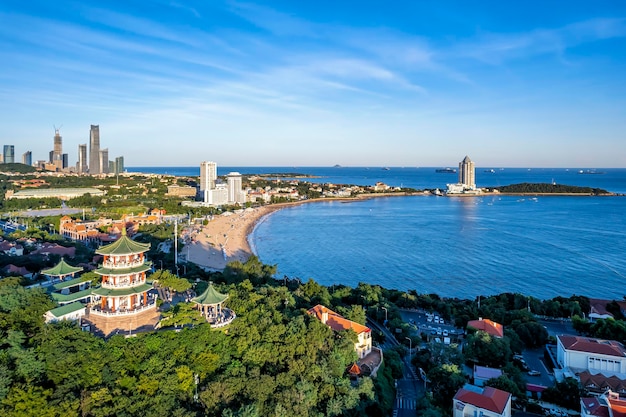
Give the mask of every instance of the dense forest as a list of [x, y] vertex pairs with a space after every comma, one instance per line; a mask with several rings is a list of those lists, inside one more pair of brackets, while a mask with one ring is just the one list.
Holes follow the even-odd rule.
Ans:
[[492, 188], [496, 190], [502, 193], [519, 194], [576, 194], [601, 195], [612, 194], [607, 191], [599, 188], [583, 187], [569, 185], [545, 183], [521, 183], [502, 186]]

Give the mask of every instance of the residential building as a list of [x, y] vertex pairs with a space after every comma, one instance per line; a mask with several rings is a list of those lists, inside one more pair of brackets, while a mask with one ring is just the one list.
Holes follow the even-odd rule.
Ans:
[[88, 164], [87, 155], [87, 144], [79, 144], [78, 147], [78, 153], [77, 172], [80, 174], [89, 172], [88, 171], [88, 167], [87, 162]]
[[29, 166], [32, 166], [32, 152], [30, 151], [26, 151], [22, 156], [22, 163]]
[[626, 350], [622, 344], [616, 341], [569, 335], [559, 335], [557, 338], [557, 362], [562, 368], [567, 369], [574, 373], [588, 371], [594, 375], [600, 373], [604, 375], [611, 376], [626, 377]]
[[100, 174], [108, 174], [109, 172], [109, 165], [108, 148], [104, 148], [106, 149], [101, 149], [99, 153], [99, 158]]
[[487, 387], [483, 388], [467, 385], [458, 390], [453, 400], [453, 417], [479, 416], [486, 417], [511, 417], [511, 407], [512, 395], [505, 391], [491, 387]]
[[238, 172], [230, 172], [227, 176], [228, 200], [228, 204], [244, 204], [246, 200], [245, 195], [242, 188], [242, 175]]
[[468, 328], [472, 328], [477, 330], [484, 331], [494, 337], [502, 338], [504, 335], [504, 329], [502, 325], [491, 320], [487, 319], [479, 318], [478, 320], [474, 320], [468, 321], [467, 326]]
[[125, 171], [124, 162], [124, 158], [123, 156], [119, 156], [115, 158], [115, 168], [113, 172], [113, 173], [118, 174], [120, 174], [124, 172]]
[[581, 398], [581, 417], [622, 417], [626, 416], [626, 400], [620, 399], [619, 394], [610, 390], [597, 397]]
[[215, 162], [205, 161], [200, 163], [200, 182], [199, 187], [200, 191], [203, 201], [208, 202], [208, 195], [207, 191], [212, 190], [216, 188], [217, 172], [217, 165]]
[[8, 163], [13, 163], [15, 162], [14, 151], [14, 145], [4, 145], [3, 150], [3, 154], [2, 159], [3, 163], [7, 164]]
[[618, 377], [614, 375], [609, 377], [602, 374], [593, 374], [588, 371], [579, 373], [578, 378], [581, 386], [591, 394], [596, 395], [600, 395], [609, 390], [616, 392], [622, 396], [626, 396], [626, 379]]
[[474, 365], [473, 373], [474, 385], [481, 387], [490, 379], [499, 377], [503, 374], [502, 370], [498, 369]]
[[100, 161], [100, 134], [98, 125], [91, 125], [90, 130], [90, 139], [89, 160], [89, 164], [88, 169], [90, 174], [101, 174]]
[[197, 193], [197, 189], [195, 187], [187, 186], [180, 186], [176, 184], [166, 186], [168, 190], [166, 196], [183, 197], [195, 197]]
[[308, 310], [308, 314], [314, 316], [324, 324], [330, 327], [332, 330], [337, 331], [353, 330], [357, 335], [358, 340], [355, 344], [355, 350], [360, 360], [372, 351], [372, 345], [371, 330], [365, 326], [345, 318], [333, 311], [322, 305], [319, 304]]

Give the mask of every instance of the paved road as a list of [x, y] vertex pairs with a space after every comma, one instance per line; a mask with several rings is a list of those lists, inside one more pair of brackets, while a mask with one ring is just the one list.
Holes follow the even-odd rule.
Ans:
[[[410, 356], [406, 355], [402, 358], [403, 366], [403, 378], [396, 381], [396, 398], [394, 402], [393, 417], [414, 417], [416, 408], [417, 400], [423, 396], [423, 386], [416, 374], [414, 368], [410, 363]], [[400, 345], [391, 332], [386, 328], [373, 321], [368, 319], [367, 324], [370, 327], [381, 331], [386, 335], [385, 343], [381, 345], [381, 349], [386, 349]]]

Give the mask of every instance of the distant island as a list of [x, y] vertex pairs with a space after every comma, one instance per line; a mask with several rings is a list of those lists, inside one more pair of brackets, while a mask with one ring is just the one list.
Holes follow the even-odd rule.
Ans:
[[592, 195], [615, 195], [607, 190], [597, 188], [576, 186], [552, 183], [520, 183], [503, 186], [494, 187], [491, 189], [503, 194], [569, 194]]

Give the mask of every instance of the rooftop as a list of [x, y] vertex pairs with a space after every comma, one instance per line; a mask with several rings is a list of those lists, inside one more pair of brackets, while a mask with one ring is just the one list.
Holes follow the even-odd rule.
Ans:
[[484, 319], [480, 318], [479, 320], [473, 320], [468, 322], [467, 326], [480, 330], [484, 331], [489, 334], [496, 337], [504, 337], [504, 330], [502, 325], [493, 321], [489, 319]]
[[47, 269], [41, 271], [42, 274], [52, 276], [64, 276], [73, 274], [79, 272], [83, 271], [83, 267], [75, 267], [67, 264], [63, 258], [61, 258], [60, 262], [55, 266], [51, 268]]
[[228, 295], [222, 294], [215, 289], [210, 283], [206, 290], [200, 295], [192, 299], [192, 301], [198, 304], [207, 305], [215, 305], [223, 303], [228, 297]]
[[455, 395], [454, 399], [473, 406], [494, 412], [498, 414], [502, 414], [506, 407], [511, 397], [510, 393], [491, 387], [486, 387], [482, 390], [482, 394], [462, 387]]
[[53, 309], [49, 311], [55, 317], [59, 318], [63, 316], [86, 308], [83, 304], [79, 302], [72, 302], [74, 303], [67, 304]]
[[626, 358], [626, 350], [622, 344], [616, 341], [577, 336], [565, 335], [558, 335], [558, 339], [565, 349], [582, 352], [598, 354], [623, 358]]
[[97, 254], [106, 255], [126, 255], [142, 253], [147, 252], [150, 248], [150, 243], [142, 243], [136, 242], [131, 239], [125, 235], [125, 229], [122, 229], [122, 235], [119, 239], [112, 243], [108, 245], [98, 248], [96, 251]]
[[[322, 305], [319, 304], [308, 310], [308, 313], [317, 317], [321, 321], [335, 331], [338, 331], [351, 329], [358, 334], [366, 332], [371, 332], [369, 328], [365, 326], [347, 319], [335, 312]], [[325, 314], [328, 317], [324, 320]]]

